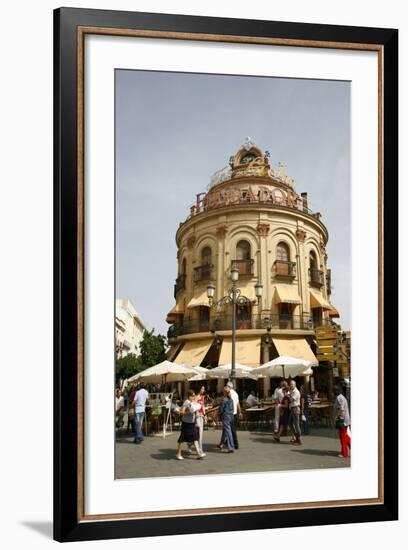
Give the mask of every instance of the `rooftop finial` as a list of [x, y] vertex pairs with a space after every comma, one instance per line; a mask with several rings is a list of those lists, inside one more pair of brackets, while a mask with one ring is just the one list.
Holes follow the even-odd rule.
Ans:
[[255, 144], [251, 137], [247, 136], [243, 145], [243, 148], [247, 150], [250, 150], [253, 146], [254, 148]]

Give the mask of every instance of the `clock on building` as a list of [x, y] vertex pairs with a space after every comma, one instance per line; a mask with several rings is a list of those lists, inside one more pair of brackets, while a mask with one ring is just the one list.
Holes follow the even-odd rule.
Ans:
[[246, 153], [240, 160], [240, 164], [247, 164], [256, 158], [256, 155], [253, 153]]

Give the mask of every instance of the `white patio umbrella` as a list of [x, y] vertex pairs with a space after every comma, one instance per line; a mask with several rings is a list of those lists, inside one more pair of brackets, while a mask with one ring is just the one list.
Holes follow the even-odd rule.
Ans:
[[128, 379], [128, 383], [140, 382], [142, 381], [146, 383], [157, 384], [171, 382], [175, 382], [192, 379], [197, 373], [193, 368], [177, 364], [167, 360], [166, 360], [158, 364], [148, 368], [136, 374]]
[[199, 381], [206, 380], [209, 378], [209, 374], [210, 370], [204, 367], [198, 366], [193, 366], [195, 367], [191, 367], [197, 374], [188, 380], [191, 381]]
[[[221, 378], [226, 379], [231, 377], [232, 364], [225, 364], [224, 365], [220, 365], [212, 369], [209, 369], [209, 378]], [[255, 369], [248, 366], [237, 363], [235, 366], [235, 378], [246, 378], [254, 380], [257, 380], [258, 376], [254, 374]]]
[[314, 362], [287, 356], [279, 356], [279, 357], [262, 365], [254, 370], [254, 375], [263, 375], [263, 376], [279, 378], [294, 377], [301, 375], [309, 375], [313, 374], [311, 367], [316, 364]]

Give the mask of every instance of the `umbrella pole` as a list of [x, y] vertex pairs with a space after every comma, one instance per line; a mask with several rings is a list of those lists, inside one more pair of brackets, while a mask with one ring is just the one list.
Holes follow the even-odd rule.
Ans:
[[280, 365], [282, 366], [282, 374], [284, 380], [285, 378], [285, 374], [284, 365]]

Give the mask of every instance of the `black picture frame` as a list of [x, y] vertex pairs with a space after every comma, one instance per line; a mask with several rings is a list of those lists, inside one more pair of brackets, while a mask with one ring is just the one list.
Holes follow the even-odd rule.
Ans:
[[[398, 143], [398, 31], [394, 29], [355, 27], [143, 13], [67, 8], [61, 8], [54, 11], [54, 314], [54, 538], [58, 541], [71, 541], [255, 529], [394, 520], [398, 519], [398, 378], [397, 374], [398, 324], [398, 232], [397, 185]], [[77, 310], [81, 290], [78, 286], [78, 266], [80, 262], [80, 250], [78, 244], [78, 161], [78, 65], [78, 27], [95, 27], [117, 29], [130, 29], [254, 37], [329, 43], [360, 44], [373, 44], [381, 46], [383, 57], [382, 104], [383, 124], [382, 140], [383, 208], [383, 341], [382, 354], [387, 356], [383, 377], [382, 421], [387, 428], [383, 433], [383, 497], [380, 503], [343, 506], [319, 506], [301, 509], [163, 517], [139, 519], [80, 521], [78, 491], [83, 480], [79, 480], [78, 425], [78, 389], [82, 383], [77, 370], [81, 330]]]

